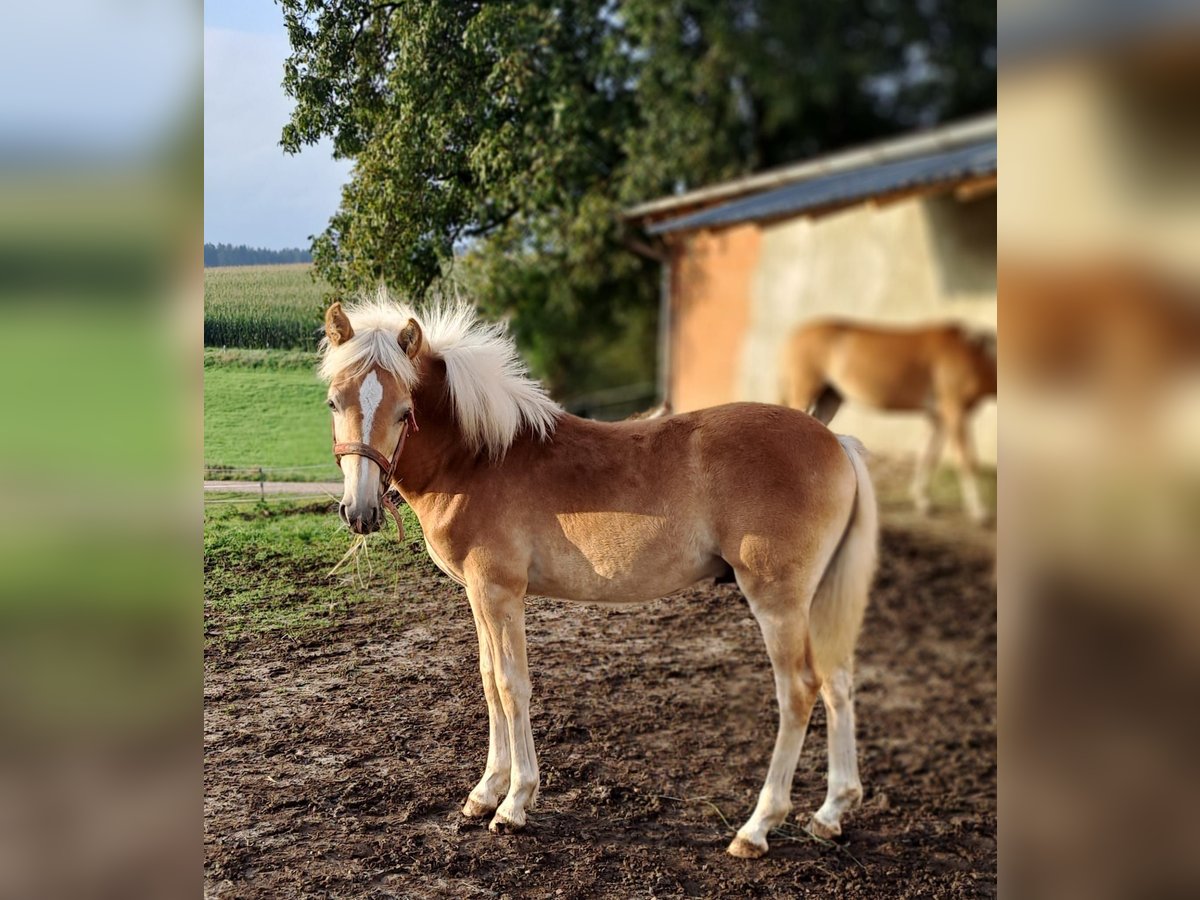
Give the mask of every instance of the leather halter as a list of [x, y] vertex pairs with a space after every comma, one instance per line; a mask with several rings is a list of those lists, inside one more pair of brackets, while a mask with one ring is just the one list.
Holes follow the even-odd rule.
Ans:
[[419, 431], [413, 411], [411, 407], [405, 417], [400, 436], [390, 460], [369, 444], [362, 442], [333, 442], [333, 454], [340, 468], [342, 458], [347, 455], [355, 455], [365, 457], [376, 463], [379, 467], [388, 487], [396, 480], [396, 473], [409, 433]]
[[349, 455], [362, 456], [374, 462], [379, 466], [384, 483], [385, 492], [382, 498], [382, 504], [392, 516], [398, 528], [398, 539], [403, 540], [405, 536], [404, 526], [391, 490], [387, 490], [396, 480], [396, 472], [408, 437], [410, 433], [419, 431], [411, 406], [405, 417], [400, 436], [390, 460], [369, 444], [362, 442], [333, 442], [333, 454], [340, 469], [342, 457]]

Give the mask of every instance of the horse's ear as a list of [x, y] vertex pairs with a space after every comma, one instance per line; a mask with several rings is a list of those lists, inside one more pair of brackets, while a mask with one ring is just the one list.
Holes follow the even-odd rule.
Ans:
[[399, 344], [410, 359], [414, 359], [421, 350], [423, 342], [423, 333], [415, 319], [410, 318], [399, 334]]
[[351, 339], [354, 334], [351, 324], [340, 303], [335, 301], [325, 313], [325, 332], [330, 344], [335, 347]]

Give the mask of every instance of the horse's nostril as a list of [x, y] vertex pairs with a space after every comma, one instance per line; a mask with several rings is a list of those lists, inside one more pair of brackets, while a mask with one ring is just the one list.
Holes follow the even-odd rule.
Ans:
[[343, 502], [339, 504], [339, 516], [345, 524], [349, 525], [349, 519], [347, 511], [347, 504]]

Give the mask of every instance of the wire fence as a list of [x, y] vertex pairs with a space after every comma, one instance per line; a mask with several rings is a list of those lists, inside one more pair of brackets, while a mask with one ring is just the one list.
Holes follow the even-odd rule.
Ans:
[[[309, 478], [295, 479], [296, 474], [326, 473], [330, 483], [340, 480], [340, 471], [334, 463], [309, 465], [278, 466], [247, 464], [239, 465], [225, 464], [205, 466], [205, 505], [238, 504], [320, 499], [338, 499], [327, 489], [318, 488], [322, 481]], [[257, 497], [220, 498], [209, 495], [235, 491], [232, 483], [239, 483], [248, 486], [257, 485]], [[282, 482], [297, 485], [294, 491], [280, 490], [278, 485]], [[224, 487], [225, 482], [232, 485], [228, 488]], [[306, 485], [312, 486], [307, 489], [302, 488]]]
[[204, 506], [236, 505], [293, 502], [316, 502], [326, 500], [337, 503], [338, 498], [331, 496], [327, 497], [319, 494], [295, 494], [267, 493], [257, 497], [242, 497], [230, 499], [211, 499], [206, 495], [204, 502]]
[[[330, 462], [312, 465], [278, 466], [255, 464], [227, 464], [205, 465], [206, 476], [217, 476], [235, 473], [265, 473], [325, 470], [331, 473], [336, 473], [338, 469], [335, 463]], [[239, 478], [228, 478], [224, 480], [246, 480]]]
[[[220, 498], [220, 489], [206, 489], [205, 506], [277, 502], [294, 502], [300, 500], [338, 499], [332, 492], [311, 490], [282, 491], [276, 484], [280, 482], [315, 485], [326, 479], [304, 476], [327, 474], [329, 482], [341, 481], [341, 471], [334, 462], [286, 466], [255, 464], [223, 464], [205, 465], [205, 482], [239, 482], [257, 486], [257, 497]], [[569, 412], [586, 417], [608, 420], [619, 419], [648, 408], [656, 402], [656, 386], [647, 382], [620, 386], [577, 396], [562, 404]]]

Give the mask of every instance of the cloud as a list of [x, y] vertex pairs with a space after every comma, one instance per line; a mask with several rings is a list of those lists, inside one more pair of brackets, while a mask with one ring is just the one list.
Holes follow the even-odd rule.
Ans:
[[205, 27], [205, 93], [205, 240], [271, 247], [308, 246], [310, 235], [321, 232], [339, 203], [341, 185], [349, 178], [350, 162], [333, 160], [327, 140], [293, 157], [285, 154], [279, 144], [281, 130], [289, 116], [291, 105], [281, 86], [284, 61], [289, 49], [285, 35], [253, 33]]

